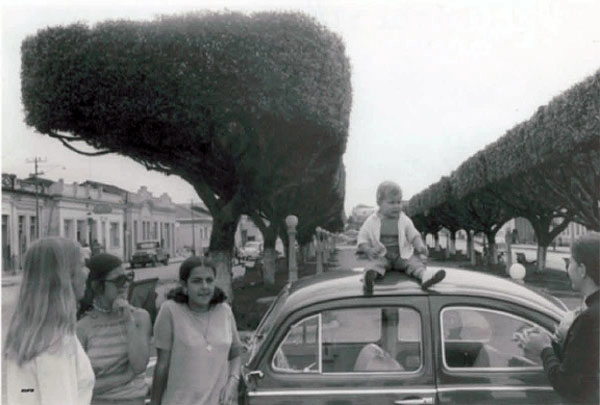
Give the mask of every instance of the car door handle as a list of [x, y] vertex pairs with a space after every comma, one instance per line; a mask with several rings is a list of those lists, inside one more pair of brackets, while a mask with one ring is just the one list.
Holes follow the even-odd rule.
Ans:
[[426, 405], [433, 404], [434, 402], [434, 398], [432, 397], [426, 397], [422, 398], [415, 398], [402, 400], [398, 400], [394, 401], [394, 404], [399, 405]]

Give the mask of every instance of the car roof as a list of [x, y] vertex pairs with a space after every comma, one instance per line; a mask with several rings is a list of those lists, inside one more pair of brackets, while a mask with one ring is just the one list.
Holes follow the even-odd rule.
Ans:
[[[478, 297], [492, 298], [519, 304], [545, 314], [557, 320], [563, 317], [567, 309], [563, 303], [556, 298], [530, 288], [513, 280], [471, 270], [452, 268], [445, 268], [447, 277], [427, 290], [423, 290], [417, 280], [400, 272], [388, 272], [383, 280], [375, 283], [373, 296], [400, 295], [464, 295]], [[288, 286], [288, 292], [286, 301], [280, 313], [287, 314], [309, 305], [325, 301], [363, 296], [363, 268], [328, 271], [322, 274], [303, 278]], [[443, 267], [427, 266], [431, 269], [440, 269]]]

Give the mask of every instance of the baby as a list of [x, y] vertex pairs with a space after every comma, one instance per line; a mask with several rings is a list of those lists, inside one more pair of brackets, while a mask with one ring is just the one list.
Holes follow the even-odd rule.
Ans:
[[359, 232], [357, 240], [358, 247], [357, 252], [365, 262], [365, 293], [371, 296], [375, 279], [382, 278], [388, 270], [395, 270], [404, 271], [409, 275], [420, 280], [422, 288], [426, 289], [445, 278], [445, 270], [434, 271], [426, 268], [427, 248], [412, 221], [401, 209], [402, 193], [400, 186], [394, 182], [386, 181], [378, 185], [376, 197], [379, 210], [366, 219]]

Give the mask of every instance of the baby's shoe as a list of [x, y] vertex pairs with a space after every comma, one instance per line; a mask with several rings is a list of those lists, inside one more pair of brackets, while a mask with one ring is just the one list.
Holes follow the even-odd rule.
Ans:
[[439, 283], [441, 281], [445, 278], [446, 273], [444, 269], [441, 269], [433, 273], [433, 271], [429, 269], [426, 269], [424, 276], [422, 280], [422, 289], [427, 289], [435, 284]]

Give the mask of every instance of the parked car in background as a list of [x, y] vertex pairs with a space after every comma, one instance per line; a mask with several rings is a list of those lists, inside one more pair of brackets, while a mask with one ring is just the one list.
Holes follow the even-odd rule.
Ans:
[[446, 279], [424, 292], [414, 279], [393, 271], [375, 286], [373, 296], [364, 296], [362, 272], [330, 271], [318, 276], [303, 279], [284, 287], [263, 318], [249, 343], [249, 358], [244, 368], [239, 404], [324, 404], [333, 403], [356, 404], [451, 404], [460, 403], [483, 404], [554, 404], [562, 403], [545, 376], [540, 358], [525, 352], [514, 339], [514, 333], [536, 326], [551, 332], [568, 309], [561, 301], [507, 279], [460, 269], [447, 269]]
[[258, 241], [247, 241], [244, 247], [243, 247], [238, 250], [238, 258], [241, 260], [256, 260], [262, 257], [262, 253], [263, 249], [262, 247], [262, 243]]
[[143, 266], [145, 267], [149, 264], [155, 266], [160, 263], [167, 265], [170, 257], [169, 252], [165, 249], [161, 247], [159, 241], [144, 241], [136, 244], [136, 249], [130, 260], [131, 267], [134, 268], [138, 266]]

